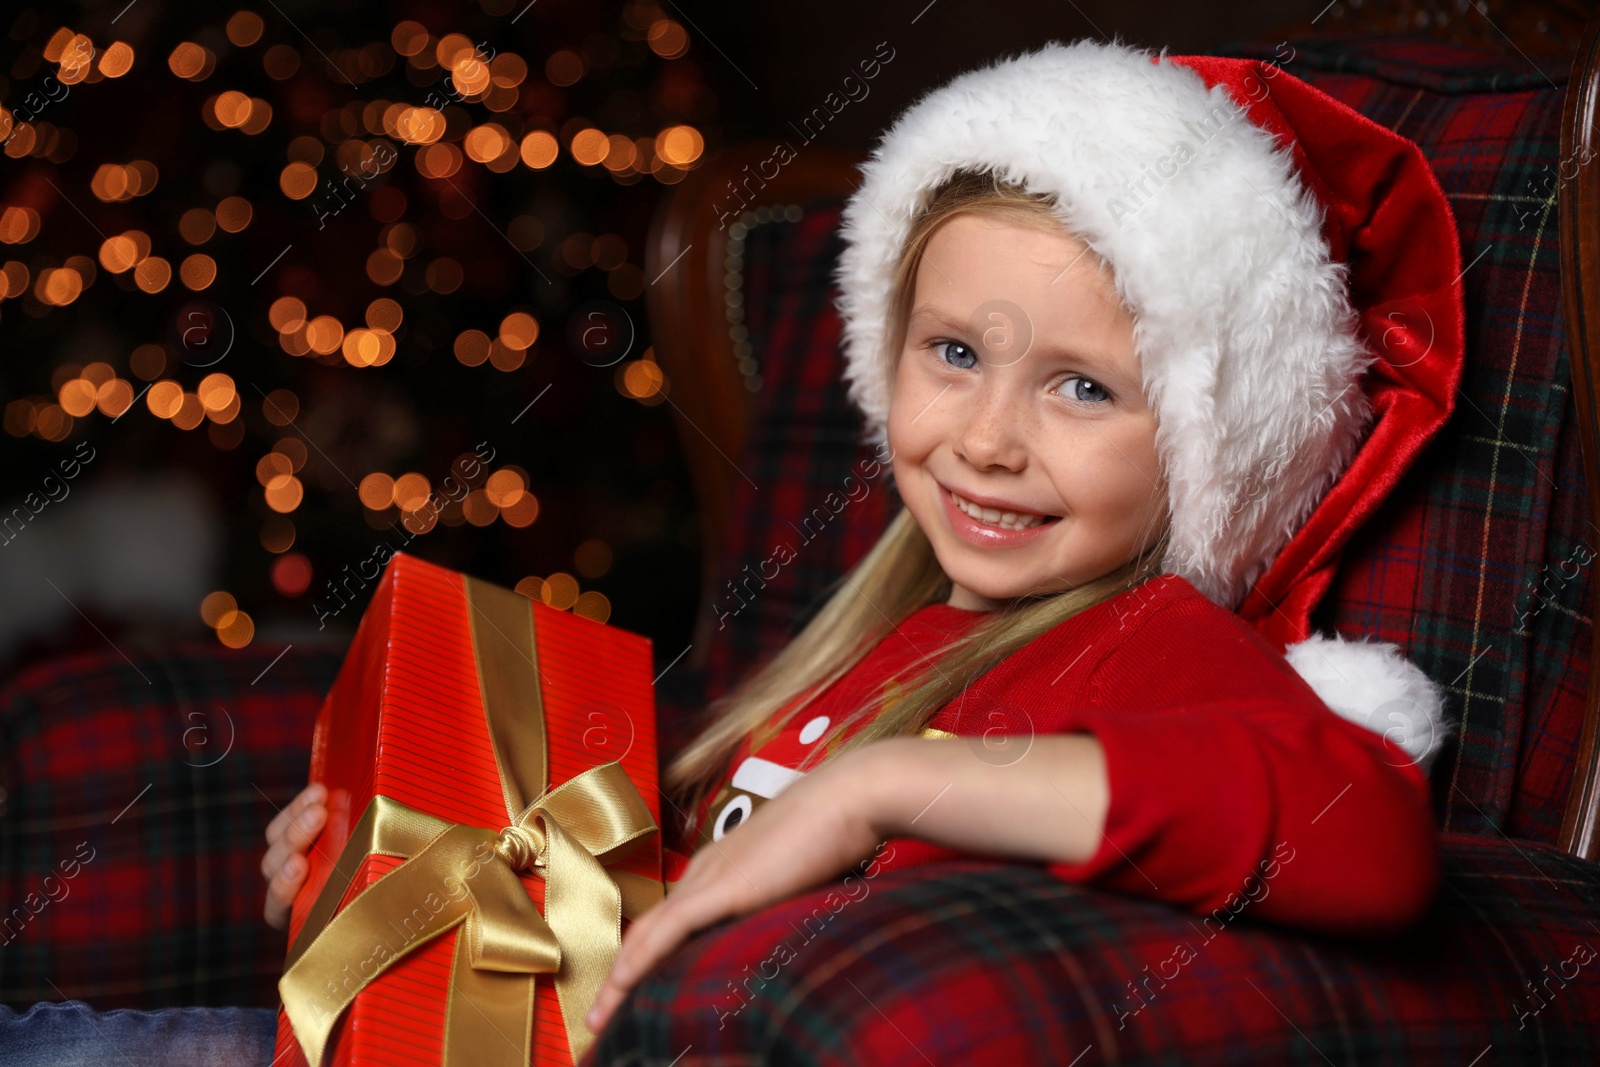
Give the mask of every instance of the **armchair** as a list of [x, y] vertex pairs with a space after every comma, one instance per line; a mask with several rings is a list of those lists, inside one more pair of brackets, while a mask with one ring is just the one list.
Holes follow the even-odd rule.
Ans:
[[[1515, 53], [1433, 39], [1337, 33], [1246, 46], [1421, 144], [1453, 203], [1467, 266], [1469, 361], [1453, 418], [1348, 554], [1316, 620], [1321, 628], [1394, 641], [1447, 691], [1454, 730], [1430, 775], [1444, 843], [1444, 884], [1433, 911], [1407, 935], [1375, 944], [1311, 936], [1253, 921], [1249, 909], [1200, 919], [1157, 903], [1057, 881], [1032, 866], [974, 859], [867, 881], [870, 892], [835, 909], [822, 889], [703, 932], [643, 983], [596, 1048], [596, 1059], [716, 1060], [735, 1034], [768, 1042], [768, 1059], [812, 1063], [923, 1063], [1005, 1055], [1032, 1062], [1586, 1062], [1600, 1055], [1600, 691], [1592, 562], [1600, 517], [1600, 337], [1600, 173], [1590, 164], [1600, 133], [1600, 20], [1585, 29], [1568, 79]], [[304, 782], [312, 719], [343, 655], [340, 647], [231, 653], [197, 645], [132, 656], [85, 653], [25, 670], [0, 690], [0, 903], [6, 918], [53, 873], [68, 892], [0, 929], [0, 1000], [15, 1006], [73, 997], [103, 1008], [275, 1003], [284, 938], [260, 922], [260, 828]], [[790, 636], [830, 584], [864, 553], [895, 509], [886, 478], [836, 510], [823, 502], [867, 456], [840, 381], [839, 326], [830, 297], [837, 220], [858, 156], [813, 144], [768, 179], [771, 144], [728, 148], [676, 186], [657, 214], [649, 255], [651, 332], [699, 490], [705, 555], [699, 632], [660, 723], [664, 759], [695, 731], [698, 709]], [[761, 566], [781, 541], [796, 551], [774, 576]], [[195, 723], [211, 745], [231, 739], [225, 760], [196, 744]], [[1574, 25], [1570, 7], [1551, 4], [1557, 27]], [[72, 859], [93, 877], [58, 878]], [[777, 987], [750, 997], [752, 973]], [[778, 945], [791, 953], [768, 979]]]
[[[826, 914], [819, 892], [702, 936], [646, 984], [627, 1023], [601, 1040], [601, 1058], [636, 1044], [669, 1057], [688, 1044], [707, 1056], [736, 1047], [700, 1017], [732, 1009], [776, 1040], [805, 1034], [803, 1062], [848, 1062], [851, 1050], [880, 1049], [885, 1063], [982, 1053], [1067, 1059], [1090, 1047], [1110, 1062], [1264, 1062], [1452, 1062], [1591, 1061], [1600, 1055], [1600, 978], [1585, 970], [1600, 951], [1600, 764], [1592, 569], [1600, 512], [1596, 427], [1600, 187], [1593, 165], [1600, 86], [1600, 20], [1590, 22], [1566, 85], [1518, 52], [1440, 40], [1349, 33], [1240, 45], [1237, 52], [1271, 60], [1422, 146], [1453, 204], [1467, 267], [1469, 361], [1452, 420], [1348, 553], [1315, 621], [1320, 629], [1393, 641], [1446, 689], [1454, 731], [1430, 777], [1444, 843], [1444, 886], [1432, 914], [1407, 936], [1382, 944], [1341, 943], [1218, 915], [1201, 921], [1143, 901], [1049, 884], [1018, 867], [950, 866], [930, 885], [890, 877], [831, 921], [817, 956], [745, 1009], [737, 984], [814, 915]], [[864, 554], [897, 506], [887, 484], [840, 505], [837, 490], [868, 456], [845, 392], [831, 288], [838, 218], [860, 156], [806, 145], [773, 176], [774, 143], [735, 145], [680, 184], [659, 214], [650, 252], [652, 330], [707, 515], [703, 601], [695, 645], [709, 696], [780, 646], [839, 575]], [[957, 973], [930, 946], [981, 941]], [[984, 980], [1011, 991], [997, 1001], [971, 991]], [[782, 543], [795, 557], [775, 574], [767, 562]], [[979, 978], [973, 956], [998, 962]]]

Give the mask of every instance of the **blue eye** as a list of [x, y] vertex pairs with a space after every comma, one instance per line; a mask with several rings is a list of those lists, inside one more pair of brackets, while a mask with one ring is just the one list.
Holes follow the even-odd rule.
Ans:
[[[962, 369], [969, 369], [977, 364], [978, 357], [974, 351], [962, 343], [949, 340], [936, 340], [929, 342], [929, 347], [940, 354], [940, 358], [950, 365]], [[949, 352], [951, 348], [960, 350], [962, 354], [953, 356]]]
[[[1080, 404], [1096, 406], [1108, 403], [1114, 399], [1108, 390], [1092, 380], [1080, 375], [1069, 375], [1056, 389]], [[948, 365], [960, 369], [970, 369], [977, 365], [979, 357], [973, 349], [961, 342], [947, 339], [934, 339], [925, 346], [935, 352], [940, 359]], [[1070, 382], [1074, 386], [1070, 390], [1066, 388]]]
[[[1102, 387], [1091, 380], [1081, 376], [1073, 375], [1064, 380], [1058, 389], [1070, 398], [1081, 403], [1095, 405], [1111, 400], [1110, 394]], [[1089, 396], [1083, 395], [1082, 386], [1088, 386], [1093, 393]], [[1065, 389], [1071, 383], [1077, 383], [1072, 389]]]

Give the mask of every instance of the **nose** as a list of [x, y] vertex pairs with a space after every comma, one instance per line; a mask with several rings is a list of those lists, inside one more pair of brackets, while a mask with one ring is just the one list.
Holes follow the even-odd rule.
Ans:
[[995, 380], [1001, 375], [986, 375], [970, 398], [972, 403], [966, 421], [957, 434], [954, 444], [955, 453], [977, 470], [1001, 470], [1020, 472], [1025, 468], [1027, 460], [1026, 433], [1018, 414], [1018, 407]]

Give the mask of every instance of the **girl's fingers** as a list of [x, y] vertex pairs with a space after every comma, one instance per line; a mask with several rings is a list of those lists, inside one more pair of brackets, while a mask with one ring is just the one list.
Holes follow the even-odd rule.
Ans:
[[653, 928], [659, 925], [665, 905], [665, 900], [642, 915], [630, 925], [623, 938], [618, 952], [585, 1021], [593, 1033], [598, 1034], [616, 1008], [636, 982], [635, 976], [647, 969], [639, 965], [638, 960], [645, 952], [642, 943]]
[[587, 1020], [592, 1031], [598, 1033], [617, 1006], [638, 981], [693, 933], [727, 914], [728, 909], [708, 892], [673, 896], [651, 909], [631, 924]]
[[282, 834], [287, 826], [298, 814], [305, 804], [308, 790], [303, 790], [286, 806], [278, 811], [268, 824], [265, 833], [266, 839], [269, 843], [275, 843]]
[[266, 829], [266, 838], [269, 843], [276, 843], [277, 840], [308, 805], [322, 805], [326, 799], [326, 788], [320, 783], [312, 783], [304, 789], [283, 809], [279, 811], [269, 823]]
[[304, 854], [318, 834], [326, 820], [327, 809], [320, 804], [304, 806], [293, 819], [286, 822], [286, 826], [269, 847], [262, 861], [261, 867], [264, 878], [271, 879], [290, 856]]
[[305, 880], [309, 867], [304, 857], [292, 856], [282, 865], [268, 883], [264, 913], [264, 917], [269, 926], [281, 930], [287, 929], [289, 913], [293, 900]]
[[598, 1035], [603, 1029], [626, 992], [608, 983], [600, 991], [590, 1012], [586, 1017], [585, 1023], [593, 1034]]
[[655, 954], [657, 931], [671, 932], [671, 910], [663, 905], [658, 906], [630, 926], [608, 973], [608, 982], [626, 988], [633, 984], [638, 974], [648, 970], [648, 964]]
[[260, 864], [263, 878], [269, 882], [277, 878], [281, 872], [286, 862], [296, 854], [281, 840], [268, 848]]
[[326, 821], [327, 809], [321, 804], [308, 804], [299, 814], [284, 833], [282, 840], [294, 853], [304, 853], [319, 834]]

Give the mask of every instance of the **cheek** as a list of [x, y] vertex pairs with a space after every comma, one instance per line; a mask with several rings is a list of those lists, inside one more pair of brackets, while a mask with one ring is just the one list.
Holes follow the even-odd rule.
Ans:
[[887, 426], [887, 436], [897, 467], [904, 458], [914, 461], [926, 453], [930, 427], [936, 422], [933, 412], [926, 410], [934, 395], [925, 389], [915, 373], [907, 368], [907, 360], [902, 357], [893, 380]]
[[904, 501], [909, 504], [914, 494], [911, 490], [917, 483], [931, 449], [931, 444], [916, 431], [921, 430], [921, 422], [909, 426], [909, 418], [896, 418], [892, 412], [888, 425], [887, 439], [892, 457], [889, 464], [895, 486]]
[[1159, 459], [1152, 440], [1148, 434], [1129, 435], [1126, 441], [1120, 442], [1122, 450], [1108, 466], [1107, 496], [1115, 499], [1131, 515], [1146, 516], [1151, 510], [1165, 508], [1166, 494], [1163, 487]]
[[1155, 442], [1157, 425], [1151, 412], [1125, 413], [1105, 425], [1103, 435], [1108, 452], [1121, 457], [1123, 466], [1148, 474], [1153, 474], [1157, 469], [1157, 451]]
[[1152, 492], [1159, 492], [1164, 498], [1164, 490], [1161, 489], [1163, 477], [1158, 451], [1155, 442], [1155, 426], [1153, 422], [1146, 424], [1130, 443], [1128, 454], [1142, 476], [1139, 480], [1140, 485], [1145, 489]]
[[1103, 509], [1109, 515], [1120, 514], [1130, 516], [1141, 514], [1155, 501], [1165, 500], [1160, 486], [1160, 471], [1152, 439], [1144, 428], [1103, 425], [1085, 434], [1074, 434], [1051, 443], [1048, 461], [1052, 480], [1065, 494], [1069, 504], [1075, 502], [1082, 510]]

